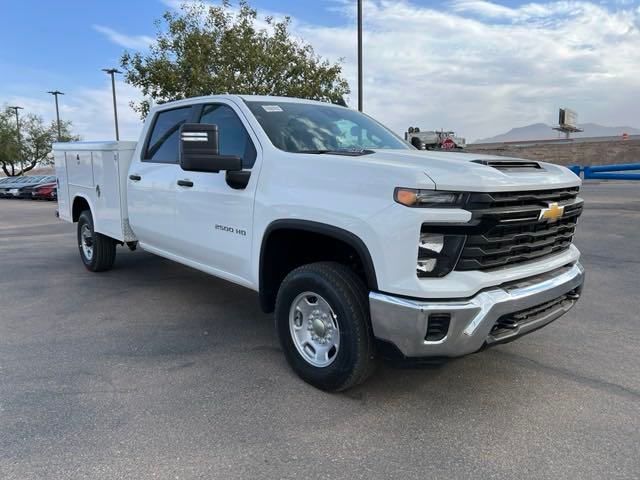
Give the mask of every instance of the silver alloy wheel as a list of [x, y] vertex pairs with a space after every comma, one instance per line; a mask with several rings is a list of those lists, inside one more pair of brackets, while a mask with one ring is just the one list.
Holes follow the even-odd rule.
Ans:
[[81, 247], [84, 255], [87, 260], [91, 262], [93, 255], [93, 235], [90, 228], [87, 224], [84, 224], [81, 229]]
[[297, 296], [292, 303], [289, 316], [290, 333], [294, 344], [301, 356], [310, 364], [316, 367], [327, 367], [337, 358], [340, 342], [340, 333], [336, 315], [327, 301], [318, 294], [311, 292], [304, 292]]

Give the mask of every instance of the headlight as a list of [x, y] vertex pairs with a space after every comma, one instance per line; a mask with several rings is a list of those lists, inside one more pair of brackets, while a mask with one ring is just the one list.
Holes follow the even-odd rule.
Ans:
[[461, 192], [452, 192], [402, 188], [399, 187], [395, 189], [394, 196], [395, 201], [403, 205], [410, 207], [436, 207], [453, 208], [461, 206], [464, 202], [465, 198], [465, 194]]
[[437, 233], [432, 233], [423, 231], [420, 235], [416, 271], [418, 277], [441, 277], [449, 273], [455, 266], [457, 262], [466, 237], [463, 235], [448, 235]]

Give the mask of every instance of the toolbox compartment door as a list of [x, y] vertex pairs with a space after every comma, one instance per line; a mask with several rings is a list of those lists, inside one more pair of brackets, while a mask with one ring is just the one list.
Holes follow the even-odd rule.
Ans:
[[92, 157], [92, 152], [87, 150], [83, 151], [82, 150], [74, 151], [66, 151], [66, 160], [68, 180], [69, 185], [79, 187], [90, 188], [94, 188]]
[[58, 214], [61, 219], [67, 221], [72, 221], [71, 208], [69, 197], [68, 179], [66, 165], [66, 155], [64, 151], [54, 151], [55, 171], [56, 174], [57, 190]]
[[96, 223], [99, 229], [99, 232], [114, 239], [123, 240], [121, 209], [121, 197], [119, 175], [118, 151], [92, 151], [93, 174], [95, 201], [95, 215], [98, 217]]

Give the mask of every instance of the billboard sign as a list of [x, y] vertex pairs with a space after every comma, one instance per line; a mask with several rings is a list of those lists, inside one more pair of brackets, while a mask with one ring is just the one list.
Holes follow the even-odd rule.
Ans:
[[577, 128], [577, 114], [575, 111], [565, 108], [561, 108], [559, 111], [559, 125], [562, 127]]

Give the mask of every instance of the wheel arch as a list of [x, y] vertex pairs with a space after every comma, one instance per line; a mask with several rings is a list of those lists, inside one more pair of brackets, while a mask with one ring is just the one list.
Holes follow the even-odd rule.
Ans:
[[94, 213], [94, 209], [91, 200], [86, 196], [82, 194], [76, 194], [73, 199], [72, 206], [72, 220], [75, 224], [79, 219], [80, 215], [83, 211], [88, 209], [91, 213], [94, 223], [94, 229], [96, 220]]
[[[283, 219], [274, 221], [267, 226], [262, 239], [259, 260], [259, 292], [261, 308], [266, 312], [272, 312], [275, 305], [275, 298], [280, 284], [288, 272], [301, 264], [295, 260], [286, 262], [281, 260], [285, 267], [278, 268], [278, 260], [270, 257], [269, 253], [273, 253], [279, 235], [295, 236], [297, 234], [307, 239], [312, 238], [317, 241], [323, 240], [328, 242], [333, 246], [344, 247], [345, 252], [352, 252], [356, 256], [362, 270], [361, 276], [369, 290], [377, 290], [378, 286], [374, 263], [368, 248], [361, 238], [349, 231], [332, 225], [308, 220], [296, 219]], [[332, 260], [334, 258], [324, 258], [318, 257], [311, 261]]]

